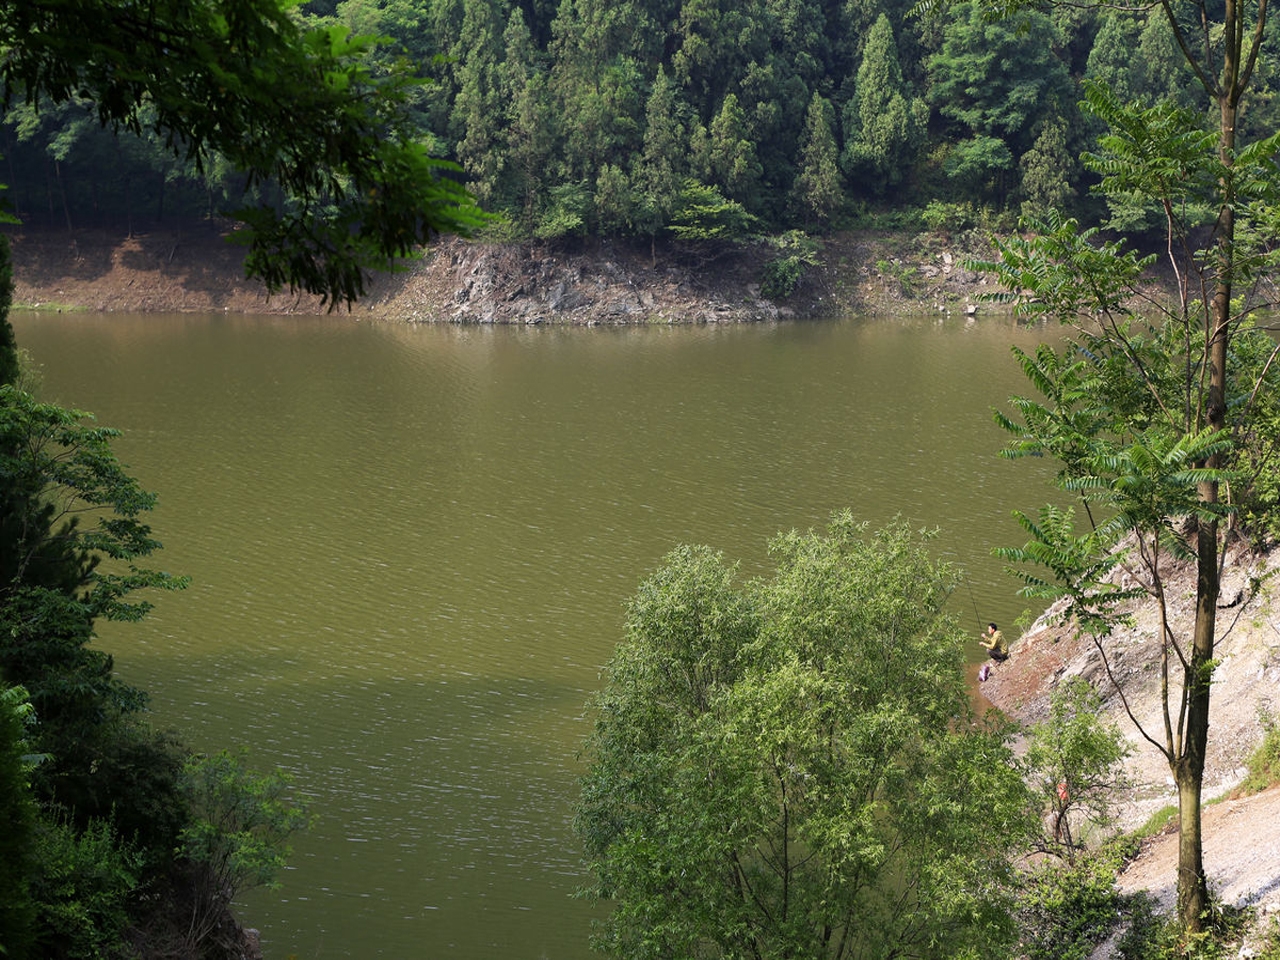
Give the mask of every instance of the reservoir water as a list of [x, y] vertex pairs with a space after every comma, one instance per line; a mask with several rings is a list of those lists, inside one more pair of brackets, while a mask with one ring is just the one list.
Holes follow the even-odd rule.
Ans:
[[410, 326], [328, 318], [16, 314], [18, 342], [43, 370], [42, 395], [125, 431], [116, 452], [160, 502], [151, 526], [165, 547], [152, 565], [193, 578], [187, 592], [155, 597], [155, 612], [141, 625], [105, 625], [100, 641], [125, 679], [151, 692], [156, 724], [177, 729], [197, 749], [248, 748], [255, 766], [285, 768], [316, 816], [278, 890], [253, 892], [240, 911], [262, 934], [268, 960], [372, 957], [585, 960], [594, 907], [572, 896], [584, 877], [569, 821], [587, 723], [583, 707], [618, 639], [626, 600], [676, 543], [706, 543], [741, 561], [744, 577], [767, 569], [767, 540], [781, 529], [817, 527], [845, 506], [874, 525], [898, 515], [938, 531], [937, 548], [968, 573], [954, 612], [976, 635], [978, 618], [1009, 628], [1026, 606], [990, 549], [1023, 540], [1009, 513], [1046, 500], [1048, 465], [1004, 462], [990, 410], [1026, 387], [1008, 348], [1031, 347], [1053, 331], [947, 317], [764, 325], [570, 329]]

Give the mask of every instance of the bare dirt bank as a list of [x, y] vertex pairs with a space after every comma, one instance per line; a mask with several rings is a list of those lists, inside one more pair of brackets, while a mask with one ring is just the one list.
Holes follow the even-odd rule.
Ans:
[[[1263, 737], [1261, 710], [1274, 714], [1280, 707], [1280, 616], [1276, 606], [1276, 578], [1280, 571], [1280, 551], [1260, 556], [1237, 545], [1228, 554], [1219, 606], [1210, 736], [1206, 760], [1203, 820], [1204, 863], [1213, 890], [1227, 903], [1239, 906], [1258, 905], [1271, 915], [1280, 910], [1280, 786], [1245, 798], [1234, 791], [1246, 773], [1245, 761]], [[1176, 789], [1164, 757], [1137, 732], [1092, 642], [1043, 617], [1012, 646], [1010, 659], [996, 669], [982, 691], [995, 706], [1025, 723], [1045, 717], [1050, 694], [1063, 679], [1079, 675], [1089, 680], [1104, 698], [1104, 710], [1132, 742], [1128, 770], [1133, 783], [1119, 806], [1120, 825], [1128, 830], [1146, 822], [1154, 812], [1177, 803]], [[1120, 630], [1107, 642], [1114, 673], [1123, 686], [1134, 715], [1158, 741], [1164, 737], [1159, 714], [1159, 627], [1154, 608], [1137, 606], [1132, 627]], [[1127, 892], [1146, 890], [1167, 910], [1174, 908], [1178, 839], [1175, 824], [1145, 842], [1138, 857], [1119, 875], [1120, 888]], [[1177, 631], [1184, 637], [1194, 613], [1194, 570], [1188, 568], [1169, 588]]]
[[[939, 240], [927, 243], [882, 236], [847, 234], [824, 240], [819, 267], [811, 269], [792, 296], [776, 301], [761, 296], [762, 269], [775, 252], [764, 243], [721, 249], [671, 244], [656, 249], [619, 242], [489, 244], [445, 238], [398, 273], [374, 276], [367, 297], [351, 310], [355, 316], [415, 322], [605, 324], [772, 321], [791, 318], [829, 317], [857, 311], [969, 310], [987, 288], [979, 276], [962, 268], [963, 252]], [[117, 312], [217, 312], [309, 315], [327, 312], [317, 298], [268, 293], [261, 284], [243, 279], [243, 252], [210, 226], [123, 235], [109, 231], [12, 230], [16, 304], [20, 306]]]

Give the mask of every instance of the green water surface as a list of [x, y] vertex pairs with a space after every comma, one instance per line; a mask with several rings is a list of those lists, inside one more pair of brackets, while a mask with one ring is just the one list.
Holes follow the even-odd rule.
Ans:
[[124, 678], [151, 691], [157, 723], [175, 727], [199, 749], [249, 747], [257, 764], [287, 768], [317, 815], [278, 891], [253, 893], [242, 906], [246, 921], [261, 930], [268, 958], [586, 958], [593, 907], [571, 896], [584, 877], [569, 821], [586, 721], [583, 708], [620, 633], [625, 602], [677, 542], [706, 542], [743, 561], [744, 576], [766, 569], [766, 541], [778, 530], [819, 525], [842, 507], [877, 525], [898, 514], [939, 531], [938, 549], [969, 571], [954, 611], [976, 633], [978, 616], [1008, 624], [1025, 608], [990, 548], [1022, 539], [1009, 513], [1044, 501], [1047, 467], [1002, 461], [989, 409], [1025, 387], [1008, 347], [1030, 347], [1050, 333], [1001, 321], [927, 318], [719, 327], [593, 329], [425, 327], [326, 319], [32, 314], [14, 318], [20, 343], [43, 368], [43, 395], [126, 431], [117, 452], [160, 501], [152, 526], [166, 546], [155, 565], [193, 577], [189, 591], [160, 597], [144, 625], [108, 625], [101, 638]]

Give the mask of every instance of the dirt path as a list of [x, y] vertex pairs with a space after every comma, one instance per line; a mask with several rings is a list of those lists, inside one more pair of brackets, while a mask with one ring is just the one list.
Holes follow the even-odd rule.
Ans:
[[[1280, 909], [1280, 785], [1246, 798], [1224, 800], [1204, 808], [1202, 825], [1205, 868], [1214, 891], [1223, 902], [1239, 906], [1257, 904]], [[1163, 910], [1171, 911], [1176, 903], [1176, 875], [1178, 856], [1178, 835], [1174, 829], [1145, 840], [1140, 856], [1119, 875], [1119, 887], [1127, 893], [1145, 890], [1159, 902]]]

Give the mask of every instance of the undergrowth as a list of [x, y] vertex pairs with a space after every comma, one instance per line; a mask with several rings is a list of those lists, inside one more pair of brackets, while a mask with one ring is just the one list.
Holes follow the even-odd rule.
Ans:
[[1136, 850], [1135, 842], [1127, 838], [1121, 838], [1080, 856], [1073, 864], [1052, 856], [1025, 875], [1018, 898], [1017, 909], [1023, 955], [1030, 960], [1086, 960], [1095, 948], [1115, 927], [1128, 899], [1121, 894], [1115, 884], [1117, 872]]
[[1240, 785], [1241, 792], [1247, 795], [1259, 792], [1280, 781], [1280, 727], [1275, 716], [1264, 710], [1259, 712], [1264, 731], [1264, 737], [1247, 761], [1248, 774]]
[[1252, 908], [1233, 908], [1215, 903], [1205, 932], [1187, 937], [1176, 919], [1157, 914], [1149, 897], [1140, 895], [1131, 901], [1126, 912], [1124, 932], [1116, 942], [1114, 956], [1123, 960], [1226, 960], [1230, 958], [1244, 958], [1248, 960], [1280, 960], [1280, 929], [1274, 919], [1260, 938], [1249, 933], [1256, 928], [1256, 911]]

